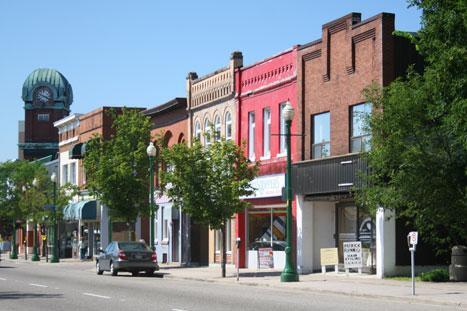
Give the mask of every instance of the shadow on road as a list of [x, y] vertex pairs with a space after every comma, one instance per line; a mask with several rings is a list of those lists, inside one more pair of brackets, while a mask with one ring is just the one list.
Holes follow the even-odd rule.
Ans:
[[[282, 275], [280, 271], [272, 271], [270, 272], [241, 272], [239, 275], [239, 277], [265, 277], [278, 276]], [[231, 277], [235, 277], [237, 276], [233, 276]]]
[[0, 300], [13, 300], [24, 299], [28, 299], [47, 298], [45, 299], [54, 298], [62, 298], [63, 294], [49, 294], [33, 293], [29, 293], [14, 291], [10, 291], [8, 292], [0, 292]]
[[5, 268], [12, 269], [10, 268], [15, 268], [17, 267], [9, 266], [4, 266], [0, 265], [0, 270], [1, 268]]

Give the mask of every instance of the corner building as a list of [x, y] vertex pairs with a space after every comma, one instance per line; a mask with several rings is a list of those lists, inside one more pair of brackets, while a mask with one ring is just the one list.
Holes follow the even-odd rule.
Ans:
[[[258, 248], [273, 248], [273, 267], [280, 270], [285, 264], [286, 226], [286, 202], [282, 195], [285, 184], [286, 159], [287, 153], [285, 131], [285, 121], [282, 116], [282, 109], [288, 101], [297, 111], [296, 88], [297, 68], [296, 64], [297, 54], [297, 46], [276, 55], [236, 71], [236, 79], [237, 83], [236, 96], [240, 126], [237, 131], [237, 144], [246, 143], [246, 156], [252, 161], [260, 161], [258, 177], [252, 181], [252, 186], [257, 189], [254, 194], [243, 199], [251, 203], [251, 207], [244, 212], [236, 215], [236, 223], [237, 237], [241, 238], [239, 262], [239, 267], [258, 268]], [[300, 159], [299, 154], [296, 149], [298, 136], [292, 136], [291, 145], [292, 155], [292, 162]], [[298, 121], [297, 113], [291, 125], [291, 133], [296, 133]], [[295, 206], [293, 202], [293, 224], [295, 219]], [[292, 236], [293, 246], [296, 241]]]
[[293, 186], [297, 202], [297, 263], [299, 271], [303, 273], [320, 270], [320, 248], [338, 247], [339, 263], [343, 265], [343, 242], [361, 241], [363, 249], [363, 270], [369, 272], [376, 271], [379, 276], [396, 273], [396, 255], [402, 252], [408, 253], [403, 236], [405, 231], [397, 229], [394, 218], [386, 219], [390, 214], [382, 209], [375, 219], [365, 207], [357, 206], [351, 191], [360, 185], [359, 172], [367, 171], [367, 165], [360, 154], [371, 149], [371, 133], [366, 130], [365, 121], [372, 113], [372, 104], [366, 101], [362, 93], [365, 88], [373, 83], [385, 87], [398, 76], [403, 74], [409, 64], [417, 62], [417, 54], [407, 40], [394, 36], [394, 14], [382, 13], [363, 21], [360, 13], [352, 13], [322, 25], [322, 38], [299, 47], [297, 82], [298, 113], [302, 120], [297, 126], [297, 131], [303, 134], [298, 142], [301, 158], [293, 167]]

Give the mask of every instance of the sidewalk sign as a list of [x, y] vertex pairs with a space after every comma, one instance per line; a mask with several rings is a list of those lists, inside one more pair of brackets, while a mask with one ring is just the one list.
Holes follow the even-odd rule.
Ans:
[[271, 248], [259, 248], [258, 251], [259, 268], [273, 268], [273, 249]]
[[412, 294], [414, 297], [415, 293], [415, 256], [416, 246], [418, 243], [418, 233], [417, 231], [413, 231], [408, 234], [407, 239], [409, 250], [411, 254], [411, 267], [412, 287]]
[[348, 274], [350, 268], [356, 268], [358, 269], [358, 273], [361, 274], [362, 272], [362, 246], [360, 241], [356, 241], [352, 242], [343, 242], [344, 264], [346, 274]]
[[336, 248], [321, 248], [320, 251], [320, 258], [322, 273], [325, 274], [326, 272], [326, 266], [330, 265], [334, 265], [335, 272], [337, 275], [338, 271], [338, 249]]

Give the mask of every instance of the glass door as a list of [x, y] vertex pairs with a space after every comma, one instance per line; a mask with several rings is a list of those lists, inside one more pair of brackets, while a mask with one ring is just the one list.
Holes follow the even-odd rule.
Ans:
[[336, 221], [337, 229], [337, 243], [339, 259], [339, 263], [343, 263], [343, 243], [346, 242], [357, 241], [357, 224], [358, 214], [357, 207], [353, 204], [336, 204], [336, 213], [337, 217]]

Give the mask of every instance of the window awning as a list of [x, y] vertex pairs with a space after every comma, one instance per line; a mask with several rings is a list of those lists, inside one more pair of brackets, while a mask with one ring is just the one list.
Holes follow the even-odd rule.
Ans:
[[72, 159], [81, 159], [84, 157], [85, 149], [85, 143], [79, 143], [75, 145], [69, 150], [69, 157]]
[[97, 216], [97, 207], [96, 200], [85, 200], [74, 203], [71, 203], [66, 206], [63, 211], [63, 219], [71, 221], [76, 220], [74, 221], [81, 220], [96, 220]]

